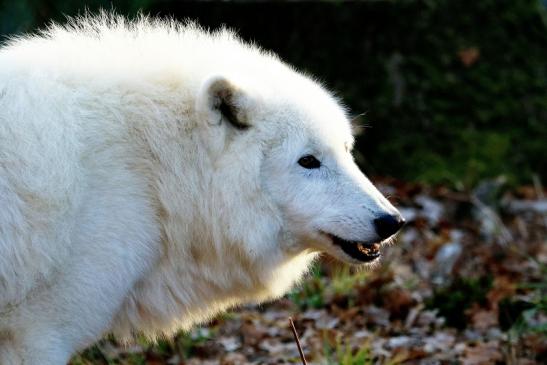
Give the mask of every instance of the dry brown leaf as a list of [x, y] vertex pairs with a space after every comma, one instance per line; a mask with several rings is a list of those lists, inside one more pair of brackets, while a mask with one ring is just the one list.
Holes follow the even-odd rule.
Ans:
[[484, 331], [492, 327], [498, 326], [498, 315], [497, 311], [491, 310], [477, 310], [471, 314], [471, 320], [473, 327], [480, 331]]
[[473, 347], [467, 347], [464, 353], [462, 360], [462, 365], [483, 365], [494, 364], [499, 361], [502, 361], [503, 359], [502, 355], [498, 341], [491, 341], [487, 342], [479, 343]]
[[476, 47], [468, 47], [470, 48], [463, 49], [458, 52], [458, 56], [461, 62], [467, 67], [469, 67], [476, 63], [480, 57], [480, 50]]

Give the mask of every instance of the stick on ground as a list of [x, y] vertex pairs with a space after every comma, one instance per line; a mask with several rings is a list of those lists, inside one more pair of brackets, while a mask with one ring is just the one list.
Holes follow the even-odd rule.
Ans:
[[294, 337], [295, 341], [297, 345], [301, 360], [303, 365], [307, 365], [307, 363], [301, 346], [299, 338], [294, 325], [293, 321], [291, 317], [289, 317], [289, 321]]

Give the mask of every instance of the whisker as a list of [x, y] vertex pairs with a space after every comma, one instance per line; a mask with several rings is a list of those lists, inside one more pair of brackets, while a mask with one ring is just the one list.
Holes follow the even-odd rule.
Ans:
[[350, 122], [352, 133], [353, 135], [357, 136], [361, 134], [366, 128], [371, 128], [371, 126], [367, 125], [362, 122], [362, 117], [366, 116], [367, 112], [362, 112], [364, 113], [361, 113], [351, 117]]

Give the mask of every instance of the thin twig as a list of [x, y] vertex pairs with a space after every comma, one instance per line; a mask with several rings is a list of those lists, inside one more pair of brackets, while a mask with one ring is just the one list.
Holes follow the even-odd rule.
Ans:
[[299, 338], [294, 325], [293, 321], [291, 317], [289, 317], [289, 321], [293, 334], [295, 341], [297, 345], [301, 360], [303, 365], [307, 365], [307, 363], [301, 346]]

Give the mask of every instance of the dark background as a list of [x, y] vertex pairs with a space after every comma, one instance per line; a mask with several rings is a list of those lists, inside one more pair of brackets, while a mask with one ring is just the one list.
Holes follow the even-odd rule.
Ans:
[[76, 15], [86, 10], [95, 11], [101, 7], [132, 16], [141, 11], [147, 14], [192, 19], [207, 27], [216, 28], [224, 24], [237, 30], [241, 36], [279, 54], [284, 60], [317, 77], [344, 99], [352, 112], [366, 128], [358, 140], [358, 160], [367, 173], [374, 175], [387, 175], [402, 179], [432, 183], [447, 183], [462, 187], [472, 187], [482, 179], [505, 175], [511, 183], [529, 183], [534, 174], [547, 181], [547, 34], [545, 5], [538, 1], [527, 0], [511, 1], [490, 0], [474, 1], [371, 1], [351, 3], [332, 1], [315, 3], [301, 2], [245, 2], [229, 3], [134, 0], [116, 1], [0, 1], [0, 34], [6, 35], [32, 31], [53, 20], [64, 22], [64, 15]]

